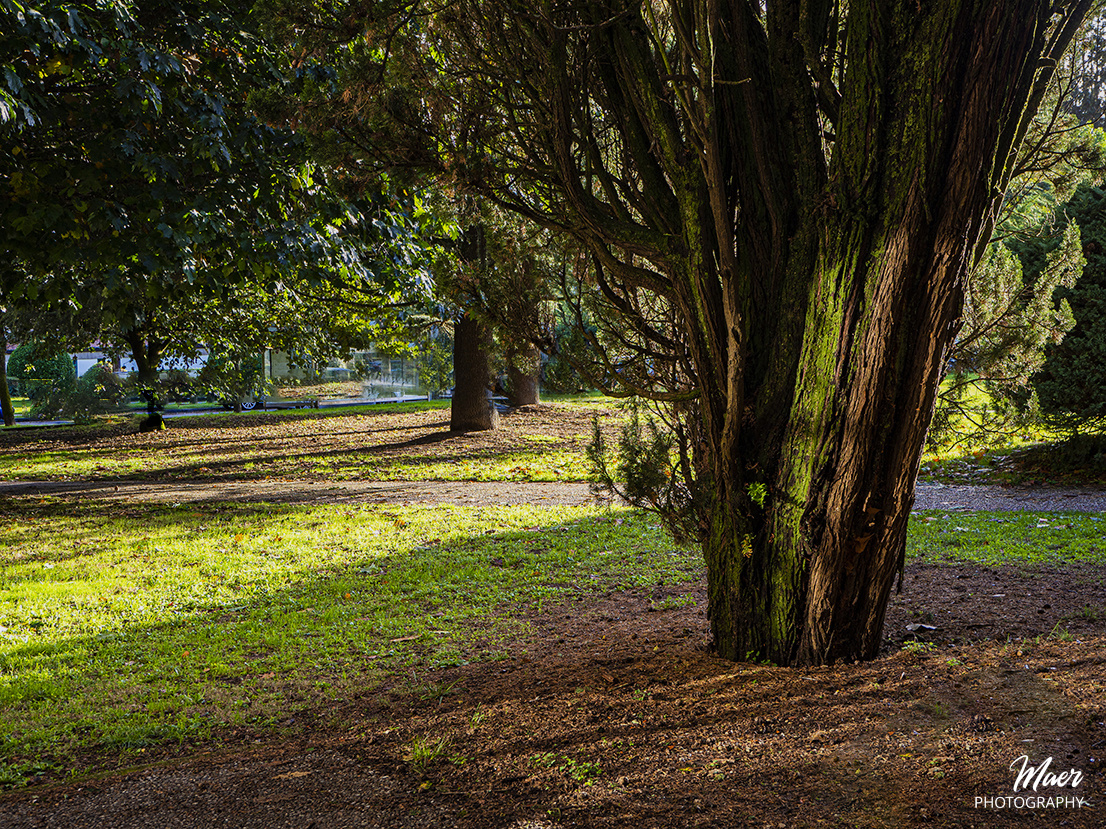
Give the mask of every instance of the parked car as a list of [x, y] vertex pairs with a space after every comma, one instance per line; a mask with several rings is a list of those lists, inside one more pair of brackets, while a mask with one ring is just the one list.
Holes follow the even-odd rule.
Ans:
[[[241, 399], [241, 409], [244, 411], [251, 411], [256, 409], [263, 410], [265, 407], [266, 398], [254, 396], [252, 393], [245, 396]], [[236, 406], [234, 400], [221, 400], [220, 405], [227, 410], [235, 410]]]

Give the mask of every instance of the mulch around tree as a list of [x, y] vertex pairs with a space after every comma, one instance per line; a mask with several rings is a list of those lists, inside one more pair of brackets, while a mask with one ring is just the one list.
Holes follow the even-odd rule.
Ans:
[[[291, 736], [226, 733], [216, 745], [162, 749], [150, 764], [63, 785], [47, 785], [7, 794], [0, 802], [0, 827], [197, 827], [518, 827], [927, 827], [1102, 826], [1106, 742], [1106, 629], [1103, 572], [1089, 569], [1030, 575], [1010, 569], [913, 566], [889, 608], [884, 655], [869, 663], [810, 669], [789, 669], [719, 660], [709, 654], [703, 583], [616, 593], [530, 615], [530, 632], [496, 661], [404, 677], [388, 690], [301, 715], [283, 725]], [[1013, 792], [1017, 757], [1082, 774], [1078, 786]], [[1015, 797], [1033, 796], [1033, 808], [1015, 808]], [[698, 604], [650, 610], [689, 597]], [[1078, 809], [1067, 798], [1088, 801]]]

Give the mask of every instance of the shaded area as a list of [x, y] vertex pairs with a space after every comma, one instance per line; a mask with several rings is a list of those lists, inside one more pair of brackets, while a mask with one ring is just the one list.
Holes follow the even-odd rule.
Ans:
[[171, 484], [119, 480], [83, 482], [0, 482], [0, 498], [62, 498], [72, 500], [95, 499], [157, 503], [222, 502], [322, 503], [366, 502], [371, 503], [459, 503], [517, 505], [525, 504], [546, 505], [550, 504], [581, 505], [595, 501], [586, 483], [390, 481], [208, 481]]
[[[994, 598], [962, 603], [954, 585], [975, 579], [1013, 594], [1040, 592], [1044, 580], [1014, 572], [911, 566], [907, 572], [908, 593], [893, 599], [887, 630], [903, 630], [921, 606], [947, 610], [933, 649], [903, 650], [896, 640], [872, 663], [797, 671], [717, 660], [707, 653], [703, 585], [698, 582], [610, 593], [528, 614], [530, 634], [510, 644], [508, 659], [395, 678], [390, 689], [303, 714], [296, 738], [251, 744], [249, 733], [223, 735], [223, 748], [174, 759], [170, 748], [158, 763], [120, 776], [8, 795], [0, 804], [0, 824], [15, 827], [208, 827], [212, 826], [503, 827], [809, 827], [1100, 826], [1106, 723], [1101, 684], [1106, 657], [1106, 621], [1085, 617], [1072, 640], [1048, 638], [1063, 609], [1019, 619], [1017, 634], [980, 635], [978, 621], [1005, 617], [1010, 603]], [[1027, 751], [1035, 762], [1050, 756], [1058, 769], [1078, 768], [1085, 776], [1075, 793], [1096, 805], [1084, 809], [979, 811], [974, 797], [1011, 795], [1010, 762]], [[1078, 574], [1056, 588], [1070, 607], [1102, 600], [1101, 571]], [[429, 761], [415, 758], [416, 745], [442, 746]]]

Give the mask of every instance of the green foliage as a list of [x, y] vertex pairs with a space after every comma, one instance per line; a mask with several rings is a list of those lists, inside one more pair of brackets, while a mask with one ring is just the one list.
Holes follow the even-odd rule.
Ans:
[[[575, 366], [584, 365], [591, 361], [590, 347], [581, 328], [560, 319], [551, 333], [551, 342], [549, 359], [544, 364], [542, 374], [542, 387], [554, 393], [575, 393], [590, 388], [589, 384]], [[594, 335], [595, 331], [593, 327], [590, 332]]]
[[439, 397], [453, 385], [453, 338], [447, 333], [441, 330], [425, 335], [417, 347], [416, 364], [419, 383], [434, 398]]
[[[686, 440], [680, 430], [659, 422], [651, 412], [642, 418], [642, 404], [635, 398], [630, 398], [626, 406], [628, 414], [619, 434], [618, 444], [612, 455], [600, 426], [598, 416], [594, 419], [592, 440], [585, 450], [594, 490], [618, 494], [631, 505], [657, 513], [677, 539], [691, 538], [699, 528], [699, 513], [686, 487], [686, 476], [677, 475], [677, 469], [688, 464]], [[613, 459], [615, 465], [612, 471], [610, 464]]]
[[752, 502], [756, 504], [759, 508], [763, 509], [768, 495], [768, 490], [765, 484], [761, 482], [752, 482], [747, 487], [747, 492]]
[[1075, 434], [1062, 441], [1032, 447], [1019, 454], [1017, 459], [1024, 476], [1055, 478], [1059, 480], [1072, 479], [1079, 481], [1106, 481], [1106, 433]]
[[220, 401], [232, 405], [237, 409], [243, 400], [250, 397], [261, 397], [270, 391], [271, 384], [266, 376], [263, 355], [253, 352], [226, 351], [210, 354], [196, 381], [196, 385]]
[[1047, 347], [1062, 341], [1074, 324], [1071, 307], [1063, 296], [1076, 282], [1083, 267], [1079, 227], [1071, 221], [1048, 240], [1052, 248], [1040, 261], [1038, 270], [1026, 281], [1019, 258], [1002, 242], [992, 243], [966, 285], [962, 332], [951, 354], [951, 372], [942, 386], [930, 436], [930, 446], [948, 442], [951, 433], [958, 440], [988, 445], [1005, 439], [1017, 431], [1026, 429], [1037, 417], [1036, 403], [1029, 381], [1045, 363]]
[[163, 372], [160, 377], [159, 392], [159, 398], [169, 402], [188, 402], [195, 396], [194, 379], [188, 371], [178, 368]]
[[9, 359], [7, 368], [9, 377], [19, 382], [19, 388], [32, 402], [31, 416], [37, 418], [51, 418], [62, 414], [67, 410], [69, 396], [73, 393], [76, 382], [76, 370], [72, 359], [69, 354], [61, 350], [51, 348], [41, 343], [27, 343], [16, 349]]
[[[1075, 325], [1061, 342], [1050, 345], [1042, 369], [1033, 382], [1043, 414], [1050, 425], [1070, 431], [1106, 429], [1106, 191], [1098, 187], [1082, 186], [1061, 210], [1063, 217], [1078, 224], [1081, 231], [1086, 264], [1078, 282], [1057, 292], [1058, 301], [1069, 304]], [[1027, 272], [1049, 253], [1054, 240], [1046, 240], [1027, 245], [1023, 256], [1027, 264]]]
[[313, 355], [347, 349], [363, 335], [366, 316], [424, 284], [436, 244], [419, 235], [428, 220], [419, 198], [375, 184], [346, 199], [324, 170], [309, 159], [305, 139], [288, 128], [273, 128], [245, 104], [251, 93], [284, 85], [287, 56], [260, 39], [251, 5], [240, 0], [165, 0], [135, 5], [44, 0], [32, 7], [0, 3], [0, 246], [9, 267], [0, 270], [0, 292], [22, 308], [48, 308], [54, 315], [41, 323], [51, 334], [72, 339], [71, 350], [94, 339], [131, 351], [148, 381], [164, 359], [191, 357], [203, 346], [254, 348], [260, 333], [276, 328], [271, 339], [298, 342]]
[[97, 415], [113, 410], [124, 395], [124, 384], [112, 371], [110, 365], [99, 363], [88, 370], [77, 380], [75, 389], [68, 402], [67, 409], [78, 424], [91, 423]]

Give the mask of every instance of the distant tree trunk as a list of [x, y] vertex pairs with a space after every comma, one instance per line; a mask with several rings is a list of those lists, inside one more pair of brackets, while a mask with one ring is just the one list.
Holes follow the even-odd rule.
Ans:
[[534, 405], [540, 402], [540, 387], [539, 383], [540, 357], [538, 350], [534, 345], [518, 349], [512, 349], [507, 356], [508, 380], [508, 395], [512, 406]]
[[498, 415], [488, 396], [488, 384], [490, 373], [488, 353], [490, 344], [490, 335], [486, 327], [466, 313], [456, 324], [454, 335], [454, 376], [455, 384], [451, 407], [450, 430], [455, 431], [480, 431], [496, 429], [498, 425]]
[[9, 389], [6, 366], [7, 343], [6, 330], [0, 325], [0, 408], [5, 426], [14, 426], [14, 408]]
[[165, 428], [164, 420], [158, 411], [160, 407], [157, 396], [158, 370], [161, 361], [164, 344], [155, 338], [146, 339], [140, 331], [129, 331], [122, 337], [130, 348], [137, 369], [139, 384], [142, 388], [142, 394], [147, 404], [147, 417], [140, 425], [140, 432], [157, 431]]

